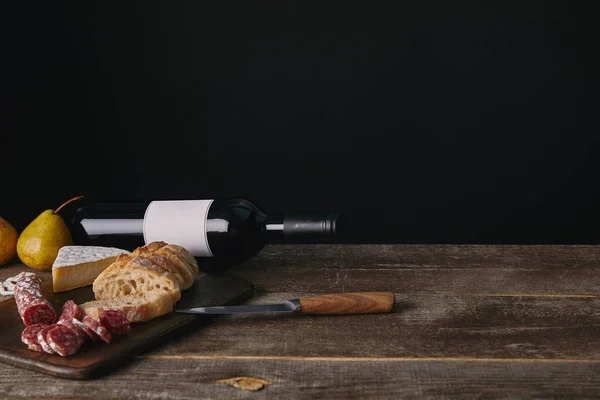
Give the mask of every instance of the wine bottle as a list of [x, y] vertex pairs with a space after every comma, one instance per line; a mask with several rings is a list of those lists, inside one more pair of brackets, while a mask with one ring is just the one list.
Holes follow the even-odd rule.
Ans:
[[338, 237], [339, 218], [336, 214], [299, 216], [293, 215], [268, 215], [250, 201], [243, 199], [214, 199], [212, 200], [163, 200], [147, 202], [119, 203], [92, 203], [80, 207], [74, 214], [71, 230], [75, 244], [116, 247], [131, 251], [135, 248], [154, 241], [162, 241], [183, 246], [195, 256], [203, 270], [216, 272], [254, 256], [269, 242], [316, 242]]

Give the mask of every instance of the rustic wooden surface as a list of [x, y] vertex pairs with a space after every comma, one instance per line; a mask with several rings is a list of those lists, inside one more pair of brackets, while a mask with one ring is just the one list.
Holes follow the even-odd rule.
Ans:
[[[267, 247], [258, 256], [226, 273], [253, 282], [258, 294], [247, 303], [263, 303], [320, 294], [355, 291], [394, 291], [397, 304], [392, 314], [318, 316], [300, 315], [220, 316], [207, 325], [162, 344], [109, 375], [90, 381], [63, 380], [0, 363], [0, 398], [92, 399], [155, 398], [165, 399], [308, 398], [370, 399], [385, 398], [600, 398], [600, 246], [449, 246], [405, 245], [276, 245]], [[241, 376], [267, 380], [268, 384], [258, 392], [237, 388], [216, 381]], [[0, 280], [21, 271], [23, 266], [0, 267]]]

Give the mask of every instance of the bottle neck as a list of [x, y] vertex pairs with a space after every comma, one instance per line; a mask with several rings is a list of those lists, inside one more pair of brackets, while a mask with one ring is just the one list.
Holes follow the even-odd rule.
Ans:
[[283, 242], [285, 237], [284, 232], [285, 225], [284, 224], [284, 215], [268, 215], [265, 222], [266, 236], [266, 240], [270, 243], [274, 243]]
[[339, 217], [334, 214], [328, 214], [324, 215], [268, 215], [265, 225], [267, 233], [267, 241], [272, 242], [284, 241], [288, 243], [295, 241], [301, 242], [305, 240], [324, 240], [336, 238], [339, 233]]

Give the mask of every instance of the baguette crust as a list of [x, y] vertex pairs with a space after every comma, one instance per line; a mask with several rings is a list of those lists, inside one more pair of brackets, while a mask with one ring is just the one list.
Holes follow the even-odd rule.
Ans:
[[170, 295], [161, 293], [154, 294], [141, 296], [135, 295], [130, 295], [115, 299], [107, 300], [100, 300], [87, 302], [80, 305], [85, 314], [95, 319], [99, 319], [101, 310], [118, 309], [122, 311], [130, 322], [144, 322], [169, 313], [173, 310], [173, 302]]
[[161, 248], [168, 245], [166, 242], [162, 241], [155, 241], [138, 248], [137, 249], [133, 251], [135, 252], [137, 251], [142, 252], [155, 252]]
[[166, 257], [178, 268], [180, 269], [182, 275], [185, 275], [186, 279], [186, 284], [184, 290], [190, 287], [194, 283], [194, 279], [198, 273], [194, 269], [181, 253], [167, 246], [157, 249], [156, 253]]
[[193, 268], [180, 253], [173, 250], [167, 247], [162, 247], [156, 251], [156, 253], [169, 259], [172, 264], [179, 270], [181, 274], [184, 278], [184, 285], [183, 290], [187, 289], [193, 284], [196, 274]]
[[182, 246], [171, 244], [169, 244], [165, 247], [184, 258], [184, 260], [188, 262], [191, 268], [194, 275], [199, 273], [199, 268], [196, 260], [194, 256]]
[[100, 273], [93, 283], [93, 289], [96, 301], [88, 302], [81, 306], [87, 314], [96, 319], [101, 309], [119, 309], [124, 312], [130, 322], [140, 322], [149, 320], [172, 311], [175, 303], [180, 299], [182, 291], [190, 287], [199, 271], [195, 258], [183, 247], [162, 242], [153, 242], [136, 249], [130, 254], [122, 254], [108, 267]]
[[184, 284], [184, 280], [178, 268], [167, 258], [157, 253], [147, 252], [140, 252], [137, 256], [140, 258], [145, 259], [149, 261], [155, 265], [172, 274], [176, 280], [180, 289], [183, 290]]

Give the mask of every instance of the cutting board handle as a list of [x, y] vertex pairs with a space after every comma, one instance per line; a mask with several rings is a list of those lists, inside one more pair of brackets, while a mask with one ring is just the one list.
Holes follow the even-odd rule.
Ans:
[[310, 297], [300, 298], [300, 312], [306, 314], [355, 314], [384, 313], [391, 312], [394, 304], [394, 294], [391, 292], [362, 292], [360, 293], [348, 293], [332, 294]]

